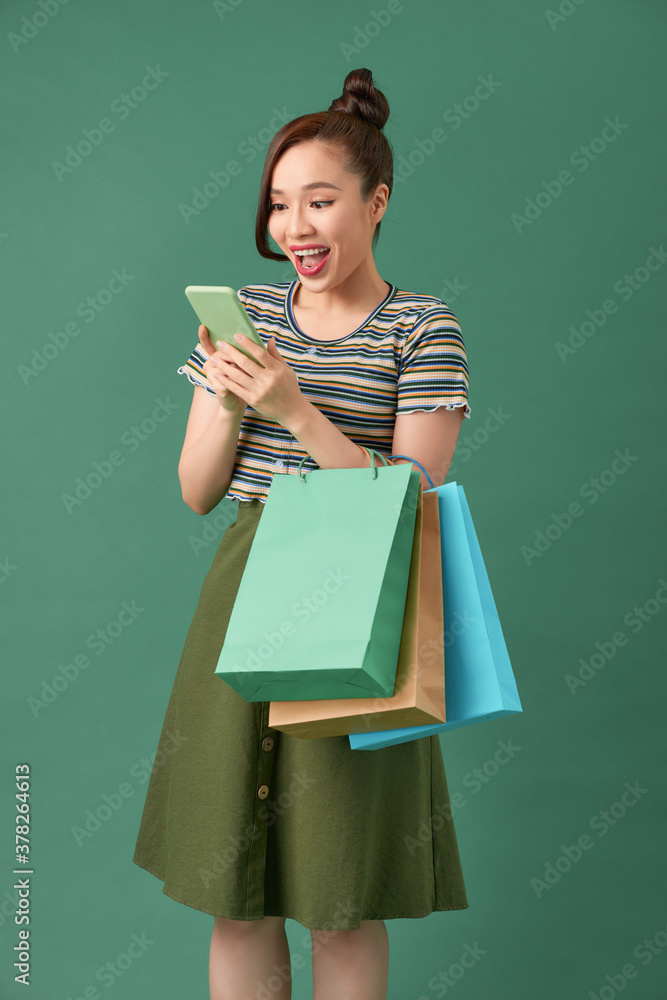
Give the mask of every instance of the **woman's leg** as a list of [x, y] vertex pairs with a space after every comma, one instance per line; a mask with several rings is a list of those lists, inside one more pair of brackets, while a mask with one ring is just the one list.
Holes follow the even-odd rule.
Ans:
[[313, 974], [314, 1000], [387, 1000], [389, 947], [386, 927], [383, 920], [362, 921], [359, 929], [330, 931], [324, 930], [312, 930]]
[[251, 1000], [270, 995], [272, 1000], [291, 1000], [291, 972], [289, 946], [285, 930], [285, 917], [265, 917], [261, 920], [243, 921], [215, 917], [212, 936], [209, 965], [209, 987], [211, 1000]]

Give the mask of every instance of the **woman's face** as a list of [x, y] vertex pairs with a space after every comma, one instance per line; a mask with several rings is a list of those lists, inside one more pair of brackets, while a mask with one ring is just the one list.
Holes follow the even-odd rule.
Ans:
[[[284, 152], [275, 165], [269, 193], [270, 207], [268, 227], [271, 236], [294, 265], [304, 286], [315, 292], [334, 287], [351, 275], [372, 255], [371, 242], [376, 223], [380, 220], [386, 208], [388, 189], [386, 184], [379, 185], [374, 195], [365, 203], [361, 200], [359, 178], [343, 169], [341, 156], [329, 145], [314, 140], [297, 144]], [[301, 256], [296, 254], [292, 248], [311, 244], [327, 247], [329, 253]], [[312, 275], [302, 266], [302, 262], [315, 265]]]

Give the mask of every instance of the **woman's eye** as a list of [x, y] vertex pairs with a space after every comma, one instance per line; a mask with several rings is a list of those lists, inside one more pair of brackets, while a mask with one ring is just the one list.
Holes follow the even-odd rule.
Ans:
[[[284, 204], [280, 203], [274, 203], [269, 205], [269, 211], [285, 208]], [[333, 200], [329, 201], [315, 201], [311, 202], [311, 205], [328, 205], [333, 204]]]

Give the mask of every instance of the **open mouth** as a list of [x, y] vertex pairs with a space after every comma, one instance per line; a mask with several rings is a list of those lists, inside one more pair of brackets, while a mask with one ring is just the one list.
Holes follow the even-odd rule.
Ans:
[[314, 252], [310, 252], [302, 256], [301, 254], [295, 253], [297, 265], [297, 269], [306, 272], [314, 272], [319, 270], [330, 254], [330, 248], [326, 248]]

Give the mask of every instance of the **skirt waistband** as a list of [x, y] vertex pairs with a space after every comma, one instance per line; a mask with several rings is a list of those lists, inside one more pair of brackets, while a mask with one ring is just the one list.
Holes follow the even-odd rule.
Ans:
[[238, 500], [237, 517], [241, 517], [246, 512], [262, 510], [264, 506], [264, 502], [257, 498], [250, 500]]

